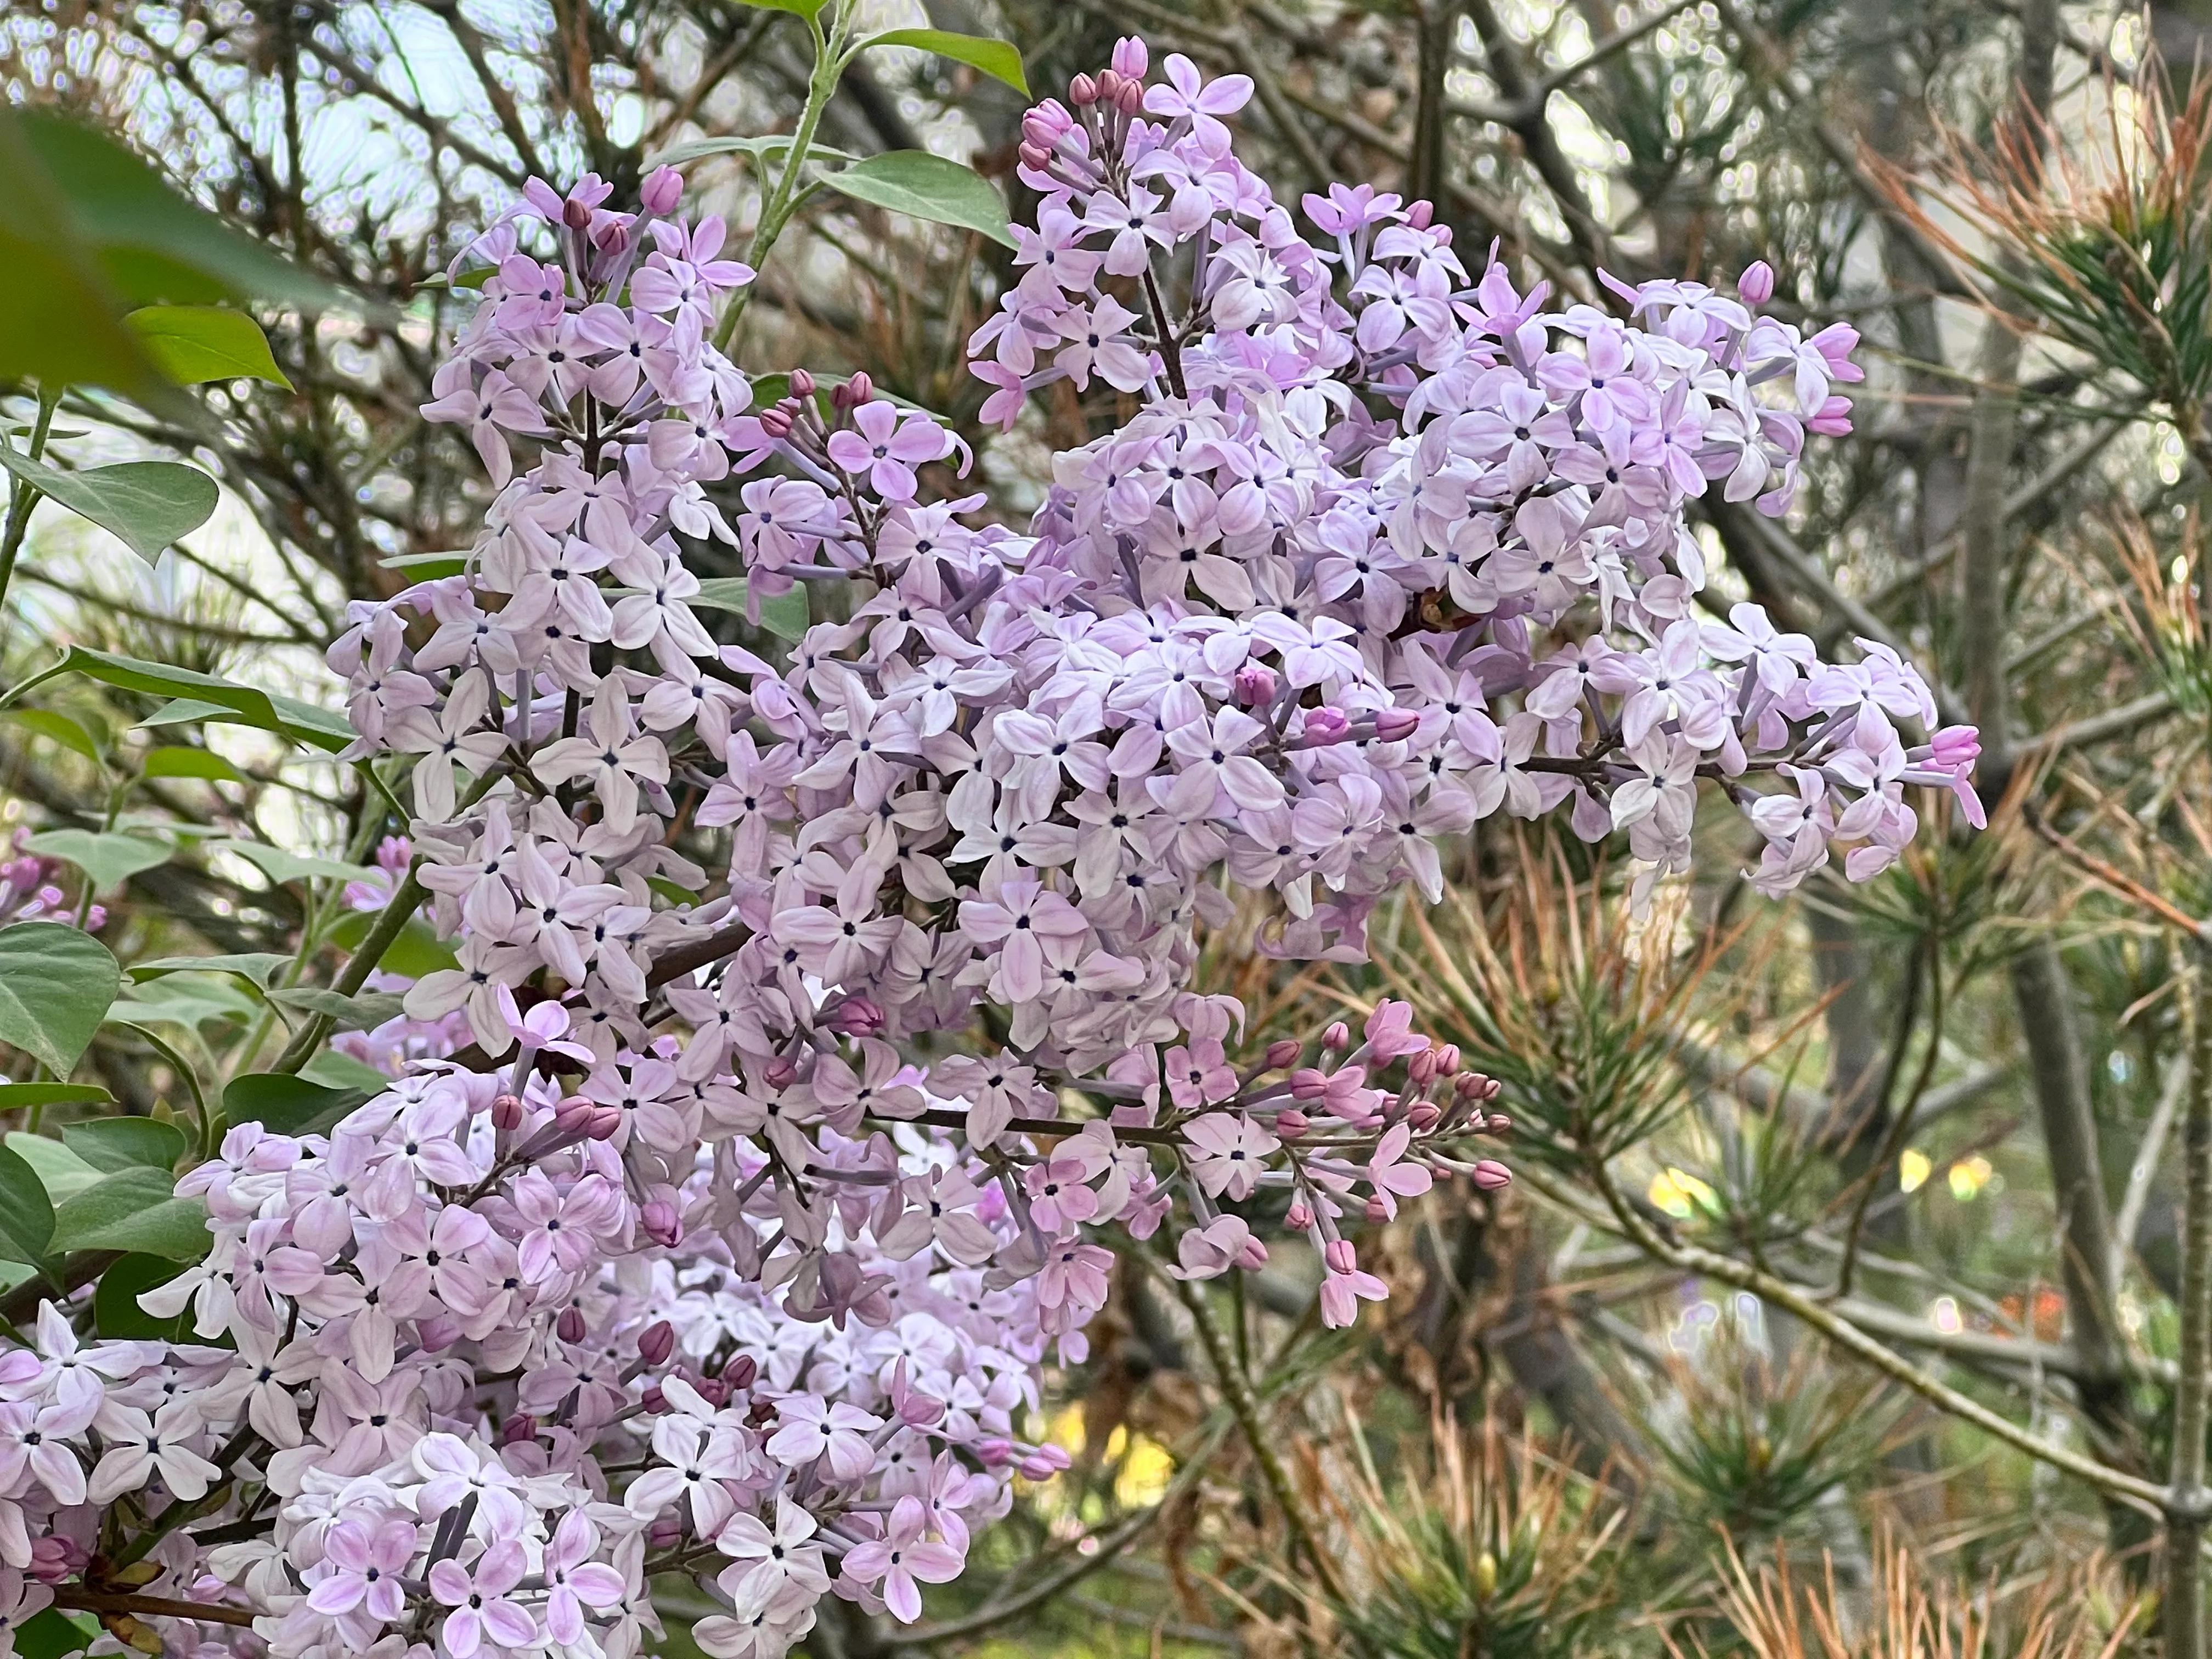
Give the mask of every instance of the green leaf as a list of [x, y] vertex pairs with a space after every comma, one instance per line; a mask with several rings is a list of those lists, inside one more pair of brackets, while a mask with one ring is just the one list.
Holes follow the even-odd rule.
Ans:
[[98, 939], [75, 928], [46, 921], [0, 927], [0, 1040], [23, 1049], [64, 1079], [85, 1050], [121, 988], [121, 973], [113, 955]]
[[228, 838], [207, 842], [210, 850], [220, 849], [234, 853], [254, 865], [274, 884], [323, 878], [349, 881], [368, 879], [380, 873], [365, 866], [325, 858], [299, 855], [262, 843]]
[[99, 745], [89, 731], [77, 720], [55, 711], [39, 708], [4, 710], [4, 717], [98, 763], [100, 757]]
[[97, 890], [106, 890], [121, 884], [134, 874], [165, 863], [174, 854], [173, 847], [135, 836], [100, 833], [78, 829], [63, 829], [29, 836], [22, 843], [29, 851], [64, 860], [86, 872]]
[[205, 720], [213, 716], [228, 722], [235, 719], [234, 711], [223, 705], [186, 697], [179, 697], [170, 702], [159, 710], [138, 722], [141, 726], [156, 726]]
[[[810, 600], [803, 584], [787, 593], [763, 599], [760, 606], [760, 627], [774, 635], [794, 642], [803, 639], [811, 621]], [[696, 606], [744, 613], [748, 610], [749, 596], [745, 578], [712, 578], [701, 580], [699, 592], [690, 602]]]
[[101, 1633], [97, 1622], [83, 1613], [70, 1616], [50, 1606], [28, 1620], [13, 1632], [15, 1650], [19, 1659], [62, 1659], [87, 1649]]
[[[747, 137], [714, 137], [684, 143], [655, 155], [643, 164], [648, 168], [662, 166], [679, 166], [714, 155], [743, 154], [759, 161], [789, 152], [793, 147], [793, 137], [788, 134]], [[819, 143], [810, 145], [807, 154], [810, 160], [823, 159], [849, 162], [858, 159], [850, 153]]]
[[[285, 736], [295, 742], [334, 752], [353, 741], [356, 735], [343, 716], [301, 701], [243, 686], [198, 672], [72, 645], [60, 662], [18, 685], [8, 695], [12, 698], [59, 674], [76, 672], [121, 690], [196, 702], [226, 712], [229, 720]], [[156, 719], [172, 717], [167, 708]], [[196, 712], [191, 718], [209, 717]]]
[[216, 507], [220, 495], [214, 479], [198, 469], [171, 461], [137, 461], [67, 472], [49, 468], [10, 448], [0, 447], [0, 465], [52, 499], [117, 536], [149, 563], [167, 547], [206, 522]]
[[307, 1080], [368, 1098], [390, 1088], [391, 1079], [371, 1066], [339, 1049], [325, 1048], [303, 1067], [300, 1075]]
[[684, 888], [673, 882], [664, 878], [656, 876], [647, 878], [647, 885], [654, 893], [677, 905], [694, 905], [702, 902], [702, 895]]
[[148, 1117], [118, 1116], [65, 1125], [62, 1133], [66, 1147], [93, 1168], [106, 1174], [141, 1166], [170, 1172], [184, 1155], [187, 1143], [183, 1130], [175, 1124]]
[[43, 111], [23, 111], [16, 118], [28, 149], [65, 201], [72, 228], [93, 251], [114, 288], [127, 301], [142, 306], [159, 302], [189, 304], [251, 299], [316, 309], [349, 304], [346, 292], [280, 258], [264, 243], [238, 231], [172, 190], [148, 165], [113, 139], [64, 116]]
[[196, 1030], [209, 1021], [241, 1022], [252, 1017], [258, 1005], [220, 977], [162, 977], [131, 987], [126, 999], [115, 1004], [109, 1017], [113, 1020], [135, 1024], [168, 1023]]
[[860, 42], [858, 50], [880, 46], [902, 46], [920, 49], [969, 65], [1029, 96], [1022, 58], [1018, 48], [1007, 41], [930, 28], [902, 28], [872, 36]]
[[5, 1136], [5, 1146], [30, 1165], [39, 1177], [51, 1203], [57, 1206], [97, 1182], [106, 1172], [88, 1164], [61, 1142], [20, 1130]]
[[107, 1090], [97, 1085], [55, 1082], [26, 1082], [22, 1083], [0, 1083], [0, 1112], [49, 1105], [105, 1104], [112, 1099]]
[[145, 1253], [173, 1261], [192, 1261], [205, 1254], [210, 1244], [204, 1203], [198, 1197], [180, 1199], [174, 1195], [174, 1179], [167, 1170], [133, 1167], [109, 1176], [62, 1204], [54, 1211], [50, 1249], [57, 1253], [95, 1249]]
[[[189, 1311], [163, 1321], [143, 1310], [137, 1297], [175, 1279], [184, 1269], [184, 1264], [145, 1253], [131, 1253], [111, 1264], [101, 1274], [93, 1295], [94, 1328], [101, 1337], [114, 1340], [145, 1339], [191, 1342]], [[18, 1632], [18, 1654], [21, 1659], [21, 1632]]]
[[293, 959], [288, 955], [271, 951], [220, 955], [163, 957], [133, 963], [125, 971], [135, 984], [174, 973], [198, 971], [232, 974], [247, 979], [258, 988], [265, 988], [276, 973]]
[[289, 1074], [248, 1073], [231, 1080], [223, 1093], [224, 1117], [230, 1125], [256, 1121], [274, 1133], [294, 1135], [325, 1131], [370, 1097], [367, 1091], [325, 1086]]
[[465, 568], [469, 555], [466, 550], [439, 551], [393, 556], [378, 560], [380, 567], [404, 572], [414, 580], [430, 580], [462, 574]]
[[205, 781], [244, 783], [250, 781], [231, 762], [208, 750], [188, 746], [166, 746], [151, 750], [145, 758], [142, 775], [148, 778], [190, 778]]
[[53, 1208], [44, 1185], [33, 1167], [12, 1148], [0, 1145], [0, 1259], [40, 1266], [48, 1255], [55, 1220]]
[[386, 993], [363, 993], [349, 997], [331, 989], [320, 988], [297, 988], [271, 991], [269, 994], [271, 1001], [312, 1014], [330, 1016], [338, 1030], [368, 1030], [398, 1016], [402, 1010], [402, 997]]
[[[374, 968], [412, 979], [459, 965], [453, 946], [439, 939], [429, 924], [418, 917], [410, 919]], [[349, 950], [357, 949], [373, 928], [378, 918], [375, 912], [349, 912], [331, 927], [327, 936], [331, 941]]]
[[233, 308], [203, 306], [153, 306], [131, 312], [123, 319], [155, 367], [168, 380], [181, 386], [252, 378], [291, 391], [292, 385], [276, 363], [264, 332], [252, 317]]
[[958, 163], [921, 150], [892, 151], [866, 158], [850, 168], [822, 176], [822, 185], [854, 199], [908, 216], [976, 231], [1010, 247], [1014, 246], [1000, 192], [978, 173]]
[[811, 20], [817, 18], [828, 4], [830, 0], [737, 0], [737, 3], [750, 6], [757, 9], [791, 13]]

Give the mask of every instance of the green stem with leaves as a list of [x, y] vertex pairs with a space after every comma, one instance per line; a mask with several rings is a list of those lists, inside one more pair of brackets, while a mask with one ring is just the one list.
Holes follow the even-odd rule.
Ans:
[[[15, 478], [12, 484], [4, 532], [0, 532], [0, 602], [4, 599], [30, 520], [41, 493], [24, 479]], [[41, 460], [60, 394], [40, 391], [38, 412], [27, 448], [27, 457], [33, 461]]]
[[[838, 88], [850, 57], [844, 49], [848, 6], [839, 4], [834, 9], [830, 28], [825, 35], [819, 12], [803, 15], [814, 55], [806, 97], [781, 167], [763, 201], [744, 261], [757, 272], [807, 192], [800, 185], [822, 117]], [[718, 349], [727, 351], [756, 284], [738, 288], [717, 327], [714, 343]]]

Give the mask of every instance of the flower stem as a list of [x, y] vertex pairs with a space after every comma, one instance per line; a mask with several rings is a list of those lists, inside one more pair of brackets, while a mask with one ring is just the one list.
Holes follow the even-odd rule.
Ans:
[[[30, 519], [42, 493], [26, 481], [16, 477], [12, 484], [4, 532], [0, 532], [0, 601], [3, 601]], [[27, 445], [27, 457], [33, 461], [41, 459], [59, 398], [58, 392], [49, 393], [41, 389], [38, 413]]]
[[2199, 948], [2189, 1081], [2183, 1127], [2184, 1208], [2179, 1308], [2180, 1335], [2166, 1520], [2166, 1581], [2162, 1599], [2166, 1659], [2205, 1659], [2203, 1542], [2212, 1498], [2205, 1486], [2208, 1402], [2212, 1402], [2212, 949]]

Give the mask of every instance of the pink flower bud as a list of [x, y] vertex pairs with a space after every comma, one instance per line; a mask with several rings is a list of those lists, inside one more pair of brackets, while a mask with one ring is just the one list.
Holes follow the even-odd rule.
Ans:
[[1426, 230], [1433, 221], [1433, 204], [1424, 199], [1413, 202], [1407, 210], [1407, 222], [1413, 229]]
[[683, 1231], [680, 1218], [674, 1206], [665, 1200], [655, 1200], [642, 1205], [640, 1213], [640, 1225], [650, 1239], [663, 1249], [672, 1249], [682, 1241]]
[[1407, 1073], [1411, 1080], [1418, 1085], [1425, 1086], [1434, 1080], [1437, 1073], [1437, 1058], [1434, 1048], [1428, 1048], [1414, 1054], [1407, 1060]]
[[1358, 1270], [1358, 1259], [1355, 1247], [1349, 1239], [1340, 1237], [1329, 1241], [1324, 1248], [1324, 1261], [1330, 1271], [1349, 1273]]
[[495, 1127], [502, 1132], [512, 1133], [519, 1129], [524, 1121], [525, 1111], [524, 1103], [520, 1097], [512, 1094], [501, 1094], [494, 1100], [490, 1115]]
[[1310, 1101], [1322, 1098], [1328, 1091], [1328, 1075], [1315, 1067], [1305, 1067], [1293, 1073], [1290, 1079], [1290, 1087], [1294, 1099]]
[[1754, 307], [1764, 307], [1772, 296], [1775, 286], [1775, 273], [1767, 263], [1762, 260], [1754, 262], [1741, 273], [1737, 283], [1739, 295], [1747, 305]]
[[581, 1342], [587, 1333], [588, 1327], [581, 1310], [573, 1304], [563, 1310], [556, 1321], [556, 1333], [562, 1341], [572, 1344]]
[[760, 414], [757, 418], [763, 432], [772, 439], [782, 439], [788, 436], [795, 423], [792, 414], [782, 406], [772, 406]]
[[1271, 1043], [1263, 1053], [1263, 1064], [1267, 1070], [1279, 1070], [1293, 1065], [1302, 1051], [1302, 1045], [1295, 1039], [1281, 1039]]
[[1512, 1178], [1510, 1170], [1504, 1164], [1485, 1158], [1475, 1164], [1472, 1176], [1477, 1187], [1484, 1190], [1498, 1190], [1510, 1184]]
[[1239, 704], [1248, 708], [1262, 707], [1273, 702], [1279, 692], [1279, 679], [1274, 670], [1265, 664], [1248, 663], [1236, 672], [1232, 684], [1233, 695]]
[[1050, 157], [1049, 148], [1025, 139], [1018, 148], [1018, 160], [1022, 167], [1034, 172], [1042, 172], [1047, 168]]
[[1237, 1265], [1249, 1271], [1256, 1271], [1264, 1267], [1268, 1259], [1268, 1254], [1263, 1243], [1255, 1237], [1248, 1237], [1237, 1257]]
[[463, 1333], [459, 1321], [449, 1314], [438, 1314], [418, 1319], [416, 1325], [417, 1338], [422, 1348], [428, 1352], [441, 1352], [459, 1340]]
[[32, 1546], [29, 1573], [44, 1584], [58, 1584], [84, 1570], [89, 1564], [89, 1553], [76, 1540], [64, 1537], [51, 1535], [39, 1539]]
[[673, 214], [680, 204], [684, 188], [682, 175], [672, 167], [664, 166], [655, 169], [647, 176], [641, 187], [641, 203], [646, 211], [657, 217], [665, 217]]
[[1011, 1442], [1001, 1437], [988, 1437], [975, 1443], [973, 1449], [979, 1460], [988, 1468], [1003, 1468], [1013, 1460], [1013, 1449]]
[[1510, 1133], [1513, 1127], [1513, 1121], [1509, 1115], [1500, 1113], [1489, 1114], [1484, 1126], [1487, 1133], [1493, 1136], [1503, 1136]]
[[1457, 1044], [1447, 1042], [1440, 1045], [1435, 1049], [1438, 1076], [1445, 1076], [1457, 1072], [1460, 1065], [1461, 1054]]
[[572, 1096], [563, 1099], [555, 1112], [554, 1123], [562, 1135], [580, 1139], [590, 1133], [598, 1109], [594, 1103], [581, 1096]]
[[817, 380], [811, 374], [802, 368], [792, 370], [787, 378], [787, 390], [793, 398], [808, 398], [813, 396], [817, 389]]
[[1364, 1219], [1372, 1224], [1378, 1224], [1390, 1219], [1389, 1209], [1380, 1194], [1370, 1194], [1364, 1203]]
[[1021, 1462], [1018, 1467], [1018, 1472], [1023, 1479], [1034, 1482], [1049, 1480], [1059, 1472], [1049, 1461], [1040, 1455], [1033, 1455]]
[[758, 1365], [750, 1355], [740, 1354], [734, 1357], [723, 1369], [722, 1380], [735, 1390], [750, 1389], [758, 1376]]
[[1440, 1109], [1431, 1103], [1422, 1101], [1415, 1103], [1408, 1112], [1407, 1121], [1410, 1127], [1418, 1132], [1425, 1131], [1431, 1127], [1441, 1120], [1443, 1115]]
[[1133, 117], [1143, 110], [1143, 88], [1139, 82], [1125, 81], [1116, 101], [1116, 106], [1121, 115]]
[[866, 371], [855, 371], [833, 394], [833, 404], [841, 410], [856, 408], [872, 400], [874, 392], [872, 379]]
[[1118, 39], [1111, 54], [1111, 64], [1116, 72], [1129, 80], [1141, 83], [1148, 73], [1148, 49], [1145, 41], [1136, 36], [1127, 36]]
[[1332, 1022], [1324, 1030], [1322, 1040], [1324, 1048], [1337, 1051], [1347, 1050], [1351, 1045], [1351, 1034], [1348, 1027], [1343, 1021]]
[[502, 1421], [496, 1440], [501, 1446], [509, 1446], [530, 1442], [536, 1438], [538, 1428], [536, 1418], [529, 1413], [517, 1413]]
[[562, 222], [570, 230], [583, 231], [589, 228], [592, 222], [592, 210], [585, 203], [571, 198], [563, 204]]
[[672, 1325], [667, 1320], [659, 1320], [649, 1326], [640, 1336], [638, 1345], [639, 1357], [648, 1365], [657, 1367], [666, 1364], [675, 1348], [675, 1334]]
[[1285, 1225], [1292, 1231], [1304, 1232], [1314, 1224], [1314, 1212], [1302, 1200], [1292, 1202], [1286, 1211], [1285, 1218]]
[[1931, 740], [1930, 760], [1937, 765], [1952, 770], [1970, 767], [1981, 753], [1978, 728], [1971, 726], [1948, 726], [1936, 731]]
[[695, 1385], [696, 1392], [709, 1404], [718, 1408], [727, 1403], [733, 1391], [726, 1382], [720, 1378], [706, 1377], [699, 1380]]
[[873, 1036], [882, 1030], [885, 1021], [884, 1010], [871, 999], [863, 995], [852, 995], [845, 998], [823, 1023], [827, 1029], [851, 1036]]
[[624, 1115], [620, 1107], [606, 1106], [594, 1110], [588, 1131], [589, 1137], [594, 1140], [604, 1141], [612, 1139], [623, 1127]]
[[763, 1069], [764, 1080], [771, 1088], [780, 1090], [788, 1088], [798, 1081], [799, 1073], [797, 1065], [789, 1057], [779, 1056]]
[[1281, 1138], [1287, 1140], [1298, 1139], [1306, 1133], [1310, 1126], [1310, 1121], [1304, 1113], [1294, 1108], [1284, 1108], [1277, 1114], [1273, 1131]]
[[679, 1518], [672, 1516], [665, 1516], [657, 1518], [647, 1529], [647, 1539], [650, 1548], [656, 1552], [666, 1552], [673, 1549], [682, 1541], [683, 1526]]
[[1391, 743], [1402, 741], [1413, 735], [1419, 725], [1419, 716], [1414, 710], [1401, 708], [1387, 708], [1378, 712], [1376, 717], [1376, 737], [1383, 742]]
[[1079, 73], [1070, 82], [1068, 92], [1070, 104], [1078, 109], [1086, 106], [1099, 100], [1101, 90], [1100, 82], [1087, 74]]

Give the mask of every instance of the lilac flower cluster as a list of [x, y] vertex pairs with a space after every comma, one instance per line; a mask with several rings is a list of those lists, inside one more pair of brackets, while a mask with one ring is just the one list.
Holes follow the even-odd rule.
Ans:
[[[0, 859], [0, 924], [40, 920], [76, 922], [62, 883], [64, 860], [28, 851], [22, 844], [25, 832], [19, 828], [8, 836], [9, 855]], [[105, 926], [107, 913], [105, 907], [94, 902], [86, 907], [84, 930], [96, 933]]]
[[[206, 1261], [142, 1299], [206, 1344], [79, 1340], [50, 1308], [36, 1349], [0, 1358], [0, 1604], [14, 1626], [116, 1545], [106, 1504], [132, 1498], [142, 1577], [210, 1607], [204, 1639], [272, 1653], [630, 1656], [653, 1626], [648, 1580], [692, 1572], [726, 1608], [694, 1632], [715, 1659], [784, 1653], [830, 1593], [909, 1622], [1011, 1496], [1066, 1460], [1023, 1437], [1047, 1356], [1078, 1362], [1115, 1270], [1109, 1226], [1192, 1280], [1257, 1268], [1282, 1236], [1310, 1245], [1328, 1325], [1386, 1294], [1351, 1236], [1446, 1179], [1497, 1188], [1495, 1087], [1387, 1001], [1351, 1027], [1246, 1048], [1242, 1006], [1198, 982], [1200, 930], [1243, 927], [1273, 957], [1358, 961], [1370, 915], [1396, 888], [1441, 892], [1443, 842], [1498, 811], [1627, 834], [1650, 878], [1686, 867], [1701, 782], [1743, 806], [1765, 840], [1759, 884], [1784, 891], [1843, 847], [1851, 877], [1879, 870], [1913, 833], [1908, 785], [1971, 791], [1972, 732], [1937, 730], [1918, 675], [1878, 647], [1836, 666], [1749, 606], [1698, 622], [1704, 562], [1684, 514], [1709, 489], [1781, 511], [1808, 432], [1844, 429], [1850, 337], [1757, 318], [1771, 278], [1618, 289], [1620, 314], [1519, 293], [1495, 260], [1474, 281], [1426, 208], [1361, 187], [1304, 201], [1312, 240], [1233, 154], [1225, 125], [1250, 88], [1121, 43], [1111, 68], [1028, 115], [1021, 167], [1043, 199], [1015, 285], [973, 343], [995, 419], [1013, 423], [1038, 386], [1097, 378], [1139, 403], [1116, 430], [1062, 456], [1028, 534], [980, 521], [964, 447], [929, 414], [800, 372], [769, 402], [712, 342], [716, 313], [752, 276], [662, 169], [628, 213], [592, 178], [564, 198], [541, 185], [477, 246], [490, 270], [426, 413], [466, 428], [499, 491], [465, 571], [356, 608], [332, 653], [363, 757], [411, 756], [415, 821], [360, 905], [417, 879], [458, 964], [404, 983], [406, 1019], [349, 1041], [395, 1082], [324, 1135], [236, 1127], [179, 1189], [205, 1196], [215, 1243]], [[836, 585], [852, 597], [780, 659], [714, 641], [686, 544], [721, 543], [745, 570], [747, 605]]]

